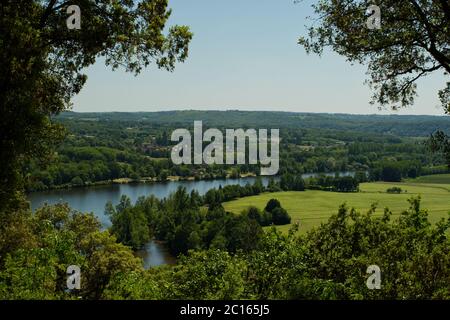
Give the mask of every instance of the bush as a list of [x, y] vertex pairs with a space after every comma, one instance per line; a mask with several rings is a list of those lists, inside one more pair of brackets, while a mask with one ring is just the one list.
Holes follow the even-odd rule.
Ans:
[[275, 208], [280, 208], [281, 206], [280, 202], [276, 199], [270, 199], [267, 204], [264, 210], [265, 211], [270, 212], [272, 213]]
[[290, 224], [291, 220], [291, 218], [285, 209], [284, 209], [280, 207], [279, 208], [275, 208], [272, 212], [272, 218], [273, 224], [278, 225], [283, 225]]
[[262, 225], [263, 219], [261, 212], [259, 209], [253, 206], [250, 206], [245, 212], [246, 215], [251, 219], [255, 220], [261, 225]]
[[264, 225], [268, 225], [272, 224], [277, 225], [283, 225], [288, 224], [291, 222], [291, 218], [285, 209], [281, 207], [281, 206], [280, 202], [276, 199], [271, 199], [267, 204], [264, 211], [265, 211], [264, 216]]
[[71, 181], [71, 185], [76, 186], [83, 186], [84, 184], [83, 180], [78, 176], [74, 177]]
[[391, 187], [393, 188], [388, 188], [387, 191], [387, 193], [395, 194], [399, 194], [402, 193], [402, 189], [399, 187]]

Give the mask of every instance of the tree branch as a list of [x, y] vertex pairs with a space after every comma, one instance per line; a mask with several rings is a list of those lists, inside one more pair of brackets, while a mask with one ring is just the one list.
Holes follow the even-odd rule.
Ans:
[[450, 6], [448, 0], [441, 0], [439, 1], [443, 9], [444, 13], [445, 16], [448, 21], [450, 21]]
[[40, 29], [43, 29], [45, 25], [47, 20], [51, 13], [55, 4], [56, 4], [57, 0], [50, 0], [41, 18], [40, 23]]
[[425, 14], [421, 8], [415, 0], [410, 0], [411, 3], [415, 9], [415, 10], [424, 24], [430, 39], [430, 46], [425, 48], [450, 74], [450, 58], [446, 56], [436, 48], [436, 40], [432, 25], [429, 22]]

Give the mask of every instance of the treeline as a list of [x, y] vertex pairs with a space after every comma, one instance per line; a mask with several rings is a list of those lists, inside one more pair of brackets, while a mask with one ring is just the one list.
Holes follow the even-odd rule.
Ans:
[[337, 177], [324, 176], [320, 176], [317, 178], [310, 178], [309, 181], [308, 188], [318, 190], [340, 192], [355, 192], [359, 191], [359, 182], [357, 178], [351, 176]]
[[64, 187], [74, 187], [94, 185], [98, 183], [109, 183], [113, 180], [125, 178], [137, 181], [144, 179], [150, 179], [154, 181], [166, 181], [169, 176], [175, 176], [183, 178], [193, 177], [197, 179], [218, 179], [227, 177], [227, 169], [219, 166], [197, 166], [193, 168], [187, 165], [176, 166], [168, 159], [153, 159], [141, 154], [130, 151], [123, 151], [111, 148], [101, 147], [78, 147], [74, 148], [65, 148], [60, 150], [57, 160], [49, 165], [42, 169], [38, 163], [34, 162], [29, 163], [26, 170], [31, 172], [27, 177], [26, 191], [38, 191]]
[[369, 133], [382, 134], [388, 132], [400, 136], [422, 137], [427, 136], [437, 128], [445, 128], [445, 133], [450, 134], [449, 126], [450, 120], [445, 116], [438, 117], [434, 116], [396, 115], [358, 115], [346, 114], [306, 113], [263, 111], [243, 111], [239, 110], [217, 111], [183, 110], [183, 111], [145, 112], [97, 113], [84, 113], [66, 112], [59, 115], [56, 119], [66, 122], [80, 121], [93, 122], [114, 122], [141, 123], [149, 125], [167, 125], [185, 127], [197, 120], [202, 120], [210, 126], [215, 127], [224, 127], [231, 123], [239, 127], [288, 128], [298, 130], [309, 128], [324, 130], [330, 129], [338, 131], [353, 131], [365, 134]]
[[352, 176], [341, 176], [337, 174], [333, 176], [321, 175], [314, 177], [303, 179], [301, 175], [284, 174], [278, 179], [270, 178], [266, 187], [262, 182], [261, 178], [257, 178], [252, 186], [249, 182], [245, 186], [237, 185], [228, 185], [224, 187], [215, 188], [208, 190], [203, 198], [205, 204], [212, 206], [239, 198], [257, 195], [263, 192], [294, 191], [304, 191], [307, 189], [340, 192], [355, 192], [359, 191], [359, 183], [367, 181], [368, 178], [365, 172], [359, 172]]
[[[169, 140], [172, 131], [184, 124], [160, 123], [142, 120], [138, 121], [99, 116], [95, 119], [72, 117], [63, 117], [59, 119], [67, 128], [68, 134], [62, 145], [58, 147], [52, 159], [46, 159], [44, 165], [35, 160], [24, 165], [23, 170], [26, 177], [25, 184], [26, 191], [36, 191], [56, 188], [73, 187], [109, 183], [113, 180], [125, 178], [137, 181], [166, 181], [168, 177], [175, 176], [185, 179], [213, 179], [229, 177], [238, 177], [242, 174], [259, 175], [260, 169], [258, 165], [187, 165], [175, 166], [170, 159], [171, 146], [175, 144]], [[428, 168], [446, 164], [442, 155], [429, 153], [423, 139], [395, 136], [391, 134], [376, 134], [351, 130], [345, 131], [338, 131], [334, 129], [293, 129], [286, 125], [280, 127], [281, 140], [280, 151], [280, 176], [286, 174], [298, 175], [306, 173], [317, 173], [373, 171], [371, 180], [384, 179], [379, 169], [382, 163], [393, 163], [414, 162], [415, 173], [409, 169], [401, 174], [404, 177], [417, 175]], [[229, 126], [219, 126], [220, 131], [237, 125]], [[191, 128], [192, 123], [188, 123], [187, 128]]]
[[411, 178], [415, 178], [421, 175], [423, 171], [420, 163], [416, 161], [389, 161], [381, 162], [377, 163], [375, 167], [370, 170], [369, 175], [369, 179], [372, 181], [399, 182], [403, 179]]
[[333, 176], [327, 175], [319, 175], [316, 177], [312, 177], [304, 179], [300, 176], [286, 174], [281, 176], [278, 182], [273, 179], [270, 180], [266, 189], [268, 192], [287, 191], [303, 191], [307, 189], [337, 192], [355, 192], [359, 191], [359, 183], [367, 181], [367, 176], [365, 172], [358, 172], [353, 176], [340, 176], [338, 173]]
[[[210, 224], [210, 228], [198, 229], [205, 231], [217, 230], [214, 243], [222, 243], [222, 249], [212, 245], [207, 248], [195, 249], [180, 257], [177, 264], [144, 270], [140, 259], [134, 257], [131, 249], [117, 242], [109, 230], [101, 231], [99, 222], [92, 216], [75, 212], [65, 205], [45, 206], [33, 214], [26, 208], [12, 215], [0, 215], [0, 299], [231, 299], [450, 299], [450, 219], [440, 221], [434, 226], [428, 220], [427, 211], [420, 208], [420, 199], [411, 199], [409, 208], [394, 219], [387, 208], [382, 215], [375, 215], [375, 205], [366, 215], [344, 206], [325, 223], [303, 235], [298, 235], [296, 226], [287, 234], [282, 234], [274, 228], [261, 232], [259, 224], [244, 215], [229, 218], [224, 225], [205, 220], [201, 224]], [[66, 270], [69, 265], [79, 265], [82, 271], [81, 290], [66, 290]], [[381, 290], [367, 289], [367, 267], [375, 264], [382, 270]], [[227, 243], [217, 238], [217, 234], [227, 235], [236, 232], [240, 233]], [[165, 223], [172, 225], [173, 219], [186, 219], [174, 213]], [[181, 235], [182, 229], [174, 228], [174, 236]], [[171, 200], [173, 206], [187, 203]], [[178, 200], [189, 198], [185, 195]]]
[[181, 187], [167, 198], [160, 200], [153, 196], [139, 198], [134, 206], [128, 197], [122, 196], [119, 204], [115, 207], [110, 203], [106, 204], [105, 212], [110, 218], [112, 223], [111, 232], [121, 242], [135, 249], [139, 249], [154, 238], [165, 242], [173, 255], [185, 254], [191, 249], [207, 249], [211, 248], [222, 249], [233, 252], [239, 249], [246, 251], [253, 249], [262, 234], [262, 226], [290, 224], [291, 220], [290, 216], [277, 200], [271, 199], [262, 213], [256, 208], [252, 208], [238, 215], [224, 211], [221, 203], [225, 198], [219, 199], [215, 196], [222, 194], [228, 195], [231, 190], [239, 186], [229, 186], [222, 189], [211, 191], [202, 197], [195, 190], [188, 194], [185, 188]]
[[262, 183], [260, 178], [256, 179], [255, 184], [237, 185], [230, 185], [208, 190], [203, 197], [195, 190], [188, 194], [185, 188], [181, 187], [167, 198], [160, 200], [153, 196], [145, 197], [140, 197], [134, 206], [127, 196], [122, 196], [119, 204], [114, 207], [111, 202], [106, 204], [105, 213], [109, 216], [112, 223], [111, 231], [121, 242], [136, 249], [140, 248], [153, 238], [166, 242], [172, 254], [177, 255], [181, 253], [185, 253], [190, 249], [220, 248], [233, 252], [238, 248], [248, 251], [256, 242], [262, 227], [273, 225], [283, 225], [291, 223], [291, 218], [287, 212], [276, 199], [270, 199], [262, 213], [258, 208], [250, 207], [239, 215], [226, 212], [221, 203], [244, 197], [256, 195], [266, 191], [271, 192], [285, 190], [303, 191], [307, 188], [341, 192], [353, 192], [358, 191], [358, 182], [356, 178], [350, 176], [342, 177], [330, 177], [326, 176], [308, 179], [307, 183], [300, 177], [294, 177], [286, 175], [281, 177], [279, 182], [272, 179], [266, 188]]

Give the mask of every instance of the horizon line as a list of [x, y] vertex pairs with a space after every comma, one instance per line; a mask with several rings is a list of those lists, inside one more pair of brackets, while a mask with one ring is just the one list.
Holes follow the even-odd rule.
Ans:
[[[115, 113], [148, 113], [181, 112], [195, 111], [198, 112], [253, 112], [280, 113], [303, 114], [314, 114], [318, 115], [322, 114], [335, 115], [373, 116], [396, 116], [400, 117], [405, 116], [416, 116], [439, 117], [449, 117], [450, 120], [450, 116], [444, 113], [440, 115], [434, 114], [402, 114], [370, 113], [360, 113], [338, 112], [324, 112], [302, 111], [294, 111], [272, 110], [264, 110], [226, 109], [222, 110], [212, 109], [171, 109], [167, 110], [139, 111], [82, 111], [66, 110], [61, 112], [60, 114], [65, 113], [89, 114], [96, 113], [100, 114]], [[387, 112], [387, 110], [383, 112]]]

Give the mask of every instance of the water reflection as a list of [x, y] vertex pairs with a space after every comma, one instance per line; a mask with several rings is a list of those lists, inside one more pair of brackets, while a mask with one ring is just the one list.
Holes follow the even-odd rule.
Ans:
[[170, 253], [167, 248], [164, 244], [158, 241], [152, 241], [146, 245], [142, 250], [138, 250], [136, 253], [137, 256], [142, 258], [144, 262], [144, 267], [145, 269], [166, 264], [176, 264], [176, 259]]
[[[179, 186], [185, 187], [188, 191], [197, 190], [201, 195], [205, 194], [208, 190], [222, 186], [237, 184], [242, 185], [249, 183], [254, 183], [256, 178], [250, 177], [239, 179], [230, 179], [203, 181], [185, 181], [161, 183], [113, 185], [48, 191], [31, 193], [28, 196], [33, 211], [45, 204], [68, 203], [70, 207], [78, 211], [85, 212], [91, 212], [95, 214], [105, 228], [109, 227], [111, 223], [109, 219], [104, 213], [105, 205], [110, 200], [114, 205], [118, 204], [122, 195], [127, 195], [134, 204], [139, 197], [153, 195], [159, 198], [163, 198], [176, 191]], [[152, 241], [146, 245], [144, 249], [135, 254], [143, 258], [145, 268], [165, 264], [171, 264], [175, 263], [175, 258], [171, 256], [166, 247], [160, 242]], [[262, 178], [263, 184], [267, 185], [269, 178]]]
[[[28, 196], [33, 211], [45, 204], [68, 203], [71, 208], [81, 212], [91, 212], [95, 214], [105, 228], [109, 227], [111, 223], [109, 219], [104, 213], [105, 205], [110, 200], [114, 205], [118, 204], [122, 195], [127, 195], [134, 204], [139, 197], [153, 195], [159, 198], [163, 198], [176, 191], [179, 186], [185, 187], [189, 193], [195, 189], [202, 195], [212, 188], [219, 188], [219, 186], [233, 185], [238, 184], [243, 186], [248, 183], [253, 184], [257, 178], [249, 177], [247, 178], [214, 180], [202, 181], [183, 181], [160, 183], [134, 184], [111, 185], [92, 187], [55, 190], [31, 193]], [[158, 242], [152, 241], [142, 250], [137, 254], [144, 259], [144, 266], [149, 267], [164, 264], [170, 264], [176, 261], [169, 253], [164, 245]], [[269, 177], [263, 177], [262, 182], [266, 187], [269, 181]], [[318, 175], [316, 174], [306, 174], [302, 177], [307, 178]], [[340, 175], [351, 175], [354, 173], [348, 172], [344, 172]], [[333, 172], [327, 175], [334, 175]]]
[[[74, 209], [83, 212], [93, 212], [100, 220], [103, 226], [107, 227], [111, 224], [108, 217], [104, 214], [105, 204], [110, 200], [114, 205], [118, 204], [122, 195], [127, 195], [134, 204], [139, 197], [153, 195], [159, 198], [163, 198], [176, 191], [179, 186], [185, 187], [188, 191], [197, 190], [202, 196], [210, 189], [232, 184], [237, 184], [244, 185], [247, 183], [254, 183], [256, 178], [250, 176], [249, 178], [200, 181], [184, 181], [160, 183], [130, 184], [114, 185], [56, 190], [41, 192], [35, 192], [28, 195], [33, 211], [40, 207], [45, 203], [54, 204], [64, 202], [69, 204]], [[268, 182], [268, 178], [261, 179], [266, 186]]]

